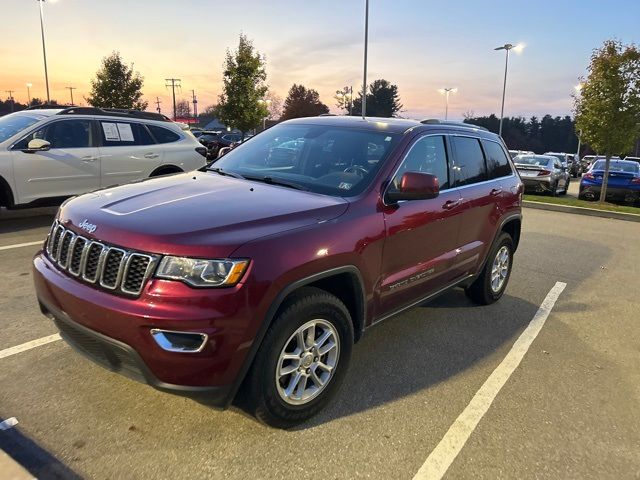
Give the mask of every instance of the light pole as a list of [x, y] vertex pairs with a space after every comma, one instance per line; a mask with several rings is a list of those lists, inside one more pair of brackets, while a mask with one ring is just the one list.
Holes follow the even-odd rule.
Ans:
[[[582, 130], [579, 130], [578, 135], [578, 141], [579, 139], [576, 156], [576, 159], [579, 163], [580, 159], [580, 155], [581, 141]], [[580, 95], [581, 91], [583, 87], [583, 83], [578, 83], [574, 88], [576, 92], [576, 95]]]
[[47, 103], [50, 103], [50, 97], [48, 76], [47, 63], [44, 28], [43, 17], [43, 9], [42, 5], [45, 0], [37, 0], [39, 4], [40, 17], [40, 21], [42, 41], [43, 53], [44, 63], [45, 79], [47, 99]]
[[448, 114], [449, 98], [450, 93], [455, 93], [457, 92], [457, 88], [447, 87], [449, 88], [443, 88], [438, 90], [440, 93], [445, 95], [446, 99], [445, 116], [445, 120], [449, 119], [448, 118]]
[[524, 47], [522, 44], [514, 45], [508, 43], [502, 46], [493, 49], [497, 51], [501, 50], [505, 50], [506, 54], [505, 59], [505, 64], [504, 79], [502, 97], [501, 111], [499, 131], [499, 135], [501, 136], [503, 123], [504, 109], [507, 75], [508, 67], [509, 51], [513, 49], [516, 53], [520, 53]]
[[[261, 105], [262, 104], [266, 105], [267, 109], [270, 104], [271, 104], [271, 100], [269, 99], [261, 99], [258, 101]], [[268, 113], [267, 116], [263, 117], [263, 126], [262, 131], [266, 130], [266, 120], [268, 116]]]
[[365, 24], [364, 47], [364, 66], [363, 71], [362, 112], [362, 118], [365, 119], [366, 115], [366, 108], [367, 86], [367, 71], [368, 49], [368, 30], [369, 8], [369, 0], [365, 0]]
[[28, 106], [31, 106], [30, 88], [32, 87], [32, 83], [26, 83], [27, 90], [28, 96]]

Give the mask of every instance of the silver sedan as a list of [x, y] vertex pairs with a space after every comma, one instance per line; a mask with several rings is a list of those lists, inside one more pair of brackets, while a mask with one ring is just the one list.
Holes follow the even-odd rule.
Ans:
[[553, 196], [567, 193], [570, 181], [570, 174], [557, 157], [546, 155], [519, 155], [514, 158], [515, 165], [525, 186], [525, 192], [534, 193], [547, 193]]

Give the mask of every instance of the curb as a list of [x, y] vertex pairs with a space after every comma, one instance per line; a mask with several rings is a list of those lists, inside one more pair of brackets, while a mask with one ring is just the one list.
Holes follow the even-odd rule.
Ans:
[[10, 456], [0, 449], [0, 472], [2, 472], [2, 478], [8, 480], [35, 480], [36, 478], [15, 461]]
[[629, 221], [636, 222], [640, 222], [640, 214], [626, 213], [602, 210], [600, 210], [589, 208], [548, 203], [523, 200], [523, 206], [536, 209], [560, 212], [589, 216]]

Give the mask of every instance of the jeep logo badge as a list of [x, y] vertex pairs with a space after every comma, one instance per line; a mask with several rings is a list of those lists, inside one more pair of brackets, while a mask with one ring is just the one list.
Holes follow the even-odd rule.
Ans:
[[84, 230], [91, 234], [92, 233], [98, 228], [95, 224], [89, 223], [87, 219], [84, 219], [78, 226]]

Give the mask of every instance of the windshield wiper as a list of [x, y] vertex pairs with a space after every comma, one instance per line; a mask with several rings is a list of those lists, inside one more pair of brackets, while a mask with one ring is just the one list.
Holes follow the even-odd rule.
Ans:
[[269, 176], [262, 177], [244, 177], [245, 179], [250, 180], [263, 182], [269, 184], [283, 186], [295, 189], [304, 191], [308, 191], [309, 189], [302, 185], [277, 178]]
[[241, 179], [245, 179], [245, 177], [237, 173], [229, 171], [222, 170], [221, 168], [217, 167], [212, 167], [214, 168], [209, 168], [208, 171], [212, 171], [219, 174], [219, 175], [226, 176], [230, 176], [234, 178]]

